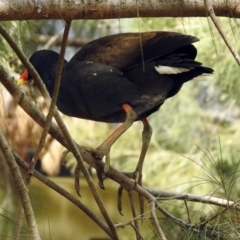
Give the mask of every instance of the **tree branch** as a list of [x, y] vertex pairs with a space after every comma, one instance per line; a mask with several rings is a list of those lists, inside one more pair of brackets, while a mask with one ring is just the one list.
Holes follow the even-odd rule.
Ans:
[[223, 39], [226, 45], [232, 54], [234, 58], [240, 67], [240, 57], [238, 53], [233, 46], [230, 41], [220, 24], [216, 16], [216, 14], [212, 5], [209, 0], [204, 0], [205, 7], [210, 17], [219, 33]]
[[[40, 181], [67, 199], [75, 205], [80, 209], [92, 220], [100, 227], [110, 236], [111, 236], [111, 232], [107, 225], [99, 218], [86, 206], [80, 201], [68, 192], [50, 180], [46, 177], [39, 173], [38, 171], [34, 170], [33, 172], [33, 176], [37, 178]], [[14, 151], [12, 151], [13, 154], [17, 163], [20, 167], [26, 171], [28, 170], [29, 166], [30, 165], [20, 158], [20, 156]]]
[[[144, 187], [146, 190], [159, 200], [163, 200], [161, 201], [167, 200], [171, 200], [175, 199], [188, 201], [205, 203], [223, 207], [227, 207], [235, 202], [231, 201], [230, 201], [226, 199], [223, 199], [215, 197], [208, 195], [201, 195], [186, 193], [180, 193], [167, 191], [157, 190], [145, 187]], [[235, 208], [239, 211], [240, 211], [240, 207]]]
[[19, 193], [22, 204], [27, 222], [30, 229], [32, 239], [35, 240], [39, 240], [41, 239], [39, 233], [37, 225], [32, 207], [28, 193], [28, 191], [24, 182], [23, 178], [21, 174], [18, 166], [16, 163], [13, 155], [5, 137], [1, 130], [0, 131], [0, 148], [3, 154], [11, 172], [16, 186]]
[[56, 76], [53, 93], [52, 99], [47, 116], [44, 128], [40, 138], [39, 143], [34, 153], [33, 160], [29, 166], [28, 174], [27, 179], [27, 183], [30, 184], [30, 179], [38, 159], [41, 152], [44, 147], [44, 146], [48, 133], [52, 120], [52, 118], [54, 114], [55, 106], [57, 101], [58, 93], [60, 85], [61, 76], [64, 59], [65, 51], [66, 47], [66, 43], [68, 36], [69, 30], [71, 25], [71, 21], [66, 22], [65, 27], [62, 43], [57, 69]]
[[[43, 45], [48, 44], [49, 46], [48, 42], [51, 41], [53, 36], [48, 36], [37, 34], [33, 35], [35, 36], [29, 38], [28, 41], [29, 41], [37, 45]], [[94, 39], [84, 39], [76, 37], [72, 38], [68, 38], [67, 42], [67, 46], [75, 47], [79, 48], [85, 45]], [[57, 36], [54, 40], [54, 46], [61, 46], [62, 41], [62, 37], [58, 35]], [[48, 46], [44, 46], [44, 49], [48, 49], [50, 47]], [[51, 43], [52, 45], [52, 42]]]
[[[85, 0], [67, 1], [61, 0], [59, 1], [55, 0], [39, 1], [17, 0], [19, 1], [11, 0], [1, 0], [0, 5], [0, 20], [16, 20], [57, 19], [103, 19], [124, 18], [145, 17], [206, 17], [206, 13], [203, 0], [177, 0], [173, 1], [167, 0], [163, 1], [155, 0], [140, 0], [136, 1], [128, 0], [106, 0], [102, 1], [90, 0]], [[239, 1], [233, 0], [219, 0], [217, 1], [211, 0], [211, 3], [217, 16], [221, 16], [239, 18], [240, 16], [240, 5]]]
[[166, 235], [165, 237], [164, 233], [161, 228], [156, 215], [155, 210], [155, 202], [152, 202], [151, 205], [151, 212], [152, 220], [156, 230], [157, 230], [157, 232], [159, 239], [163, 240], [167, 240]]

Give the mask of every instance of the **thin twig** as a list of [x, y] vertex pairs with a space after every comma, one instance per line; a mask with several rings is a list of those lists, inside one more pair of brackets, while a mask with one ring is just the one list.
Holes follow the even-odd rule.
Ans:
[[[184, 200], [193, 202], [197, 202], [209, 204], [222, 207], [228, 207], [229, 205], [235, 203], [232, 201], [228, 201], [230, 200], [215, 197], [208, 195], [200, 195], [188, 193], [182, 193], [166, 191], [159, 190], [147, 188], [148, 187], [144, 187], [147, 191], [159, 200], [174, 200], [172, 199], [180, 200]], [[236, 210], [240, 211], [240, 207], [239, 206]]]
[[240, 57], [237, 52], [234, 48], [230, 42], [230, 41], [227, 36], [223, 30], [223, 29], [220, 24], [216, 16], [212, 5], [209, 0], [204, 0], [204, 4], [207, 11], [210, 17], [218, 31], [228, 48], [232, 54], [234, 58], [240, 67]]
[[228, 206], [224, 209], [219, 212], [218, 212], [204, 221], [204, 222], [200, 224], [196, 224], [196, 226], [202, 225], [201, 226], [205, 225], [221, 215], [228, 210], [235, 207], [239, 205], [239, 201], [235, 202], [237, 203], [233, 203]]
[[129, 197], [131, 207], [132, 211], [132, 213], [134, 221], [135, 228], [134, 229], [136, 234], [136, 238], [137, 240], [142, 239], [141, 235], [140, 234], [139, 228], [139, 224], [137, 220], [134, 219], [136, 219], [138, 214], [137, 213], [137, 212], [134, 199], [133, 191], [131, 188], [127, 190]]
[[151, 204], [151, 214], [152, 218], [155, 228], [157, 231], [158, 235], [161, 240], [167, 240], [167, 238], [166, 238], [164, 233], [161, 228], [157, 218], [156, 216], [155, 209], [155, 203], [154, 200]]
[[187, 203], [186, 199], [185, 201], [184, 199], [184, 204], [186, 208], [187, 212], [188, 218], [189, 223], [191, 223], [191, 219], [189, 209]]
[[22, 207], [21, 206], [18, 214], [17, 223], [16, 221], [16, 226], [14, 234], [14, 240], [19, 240], [20, 238], [21, 231], [23, 223], [24, 217], [24, 208]]
[[[53, 36], [51, 36], [45, 44], [44, 43], [43, 49], [48, 49], [52, 46], [53, 46], [63, 33], [65, 30], [66, 32], [66, 24], [64, 29], [63, 29]], [[67, 40], [65, 40], [64, 39], [64, 35], [63, 38], [60, 42], [61, 49], [63, 45], [63, 43], [65, 41]], [[69, 22], [71, 26], [71, 21], [69, 21]]]
[[15, 184], [19, 193], [24, 210], [28, 225], [30, 229], [31, 234], [31, 238], [35, 240], [41, 240], [37, 226], [37, 225], [34, 214], [31, 204], [27, 189], [24, 182], [23, 178], [21, 174], [18, 166], [15, 161], [14, 157], [3, 133], [0, 128], [0, 148], [3, 154], [12, 174]]
[[142, 216], [138, 216], [137, 218], [129, 220], [128, 222], [122, 223], [124, 222], [119, 222], [115, 224], [115, 227], [118, 228], [124, 228], [128, 225], [130, 225], [133, 221], [138, 220], [138, 221], [142, 221], [142, 219], [145, 220], [150, 220], [153, 218], [149, 217], [145, 217], [143, 218]]
[[[28, 39], [26, 40], [37, 45], [44, 45], [43, 48], [46, 49], [47, 49], [54, 44], [54, 46], [61, 46], [62, 41], [61, 40], [59, 37], [62, 32], [61, 32], [56, 35], [52, 36], [48, 36], [44, 35], [35, 34]], [[93, 39], [85, 39], [75, 37], [70, 39], [68, 38], [67, 42], [67, 46], [70, 46], [79, 48], [85, 45], [91, 41]], [[53, 40], [54, 37], [54, 42]], [[49, 43], [50, 41], [50, 45]]]
[[68, 36], [69, 30], [71, 25], [71, 21], [67, 22], [66, 23], [63, 36], [61, 49], [57, 68], [56, 75], [54, 86], [52, 99], [47, 116], [44, 128], [40, 138], [39, 143], [34, 153], [33, 160], [29, 166], [28, 174], [27, 179], [27, 184], [30, 184], [31, 176], [32, 173], [35, 167], [37, 161], [41, 152], [44, 147], [47, 136], [50, 128], [55, 107], [57, 101], [58, 93], [60, 85], [61, 76], [64, 59], [65, 52], [66, 48], [66, 43]]

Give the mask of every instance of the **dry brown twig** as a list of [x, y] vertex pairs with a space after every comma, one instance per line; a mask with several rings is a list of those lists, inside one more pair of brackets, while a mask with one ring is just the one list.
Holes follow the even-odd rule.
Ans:
[[28, 191], [18, 166], [15, 161], [15, 159], [11, 151], [11, 149], [2, 131], [0, 129], [0, 148], [3, 154], [11, 172], [20, 197], [25, 214], [28, 225], [30, 229], [31, 237], [34, 240], [39, 240], [41, 239], [39, 233], [37, 225], [32, 207], [28, 193]]
[[64, 58], [66, 47], [66, 43], [71, 24], [71, 21], [67, 21], [65, 25], [64, 33], [63, 36], [62, 43], [59, 60], [57, 68], [56, 76], [53, 93], [52, 99], [47, 116], [44, 128], [37, 147], [34, 153], [33, 160], [29, 166], [28, 174], [27, 179], [27, 183], [30, 184], [30, 181], [32, 173], [35, 167], [37, 161], [41, 152], [44, 147], [45, 143], [48, 133], [52, 120], [52, 118], [54, 114], [54, 110], [56, 105], [59, 87], [60, 87], [61, 74], [63, 65]]
[[[45, 49], [49, 49], [54, 43], [54, 46], [61, 46], [62, 42], [60, 37], [61, 37], [62, 32], [59, 33], [53, 36], [37, 35], [37, 34], [30, 38], [28, 40], [37, 45], [43, 45], [44, 50]], [[79, 48], [85, 45], [91, 41], [93, 39], [84, 39], [75, 37], [73, 38], [68, 38], [67, 42], [67, 46], [70, 46]]]
[[134, 229], [136, 234], [136, 238], [137, 240], [141, 240], [142, 238], [141, 234], [140, 236], [139, 225], [138, 220], [135, 220], [136, 219], [138, 215], [137, 213], [136, 206], [133, 193], [133, 189], [129, 189], [128, 192], [127, 190], [129, 198], [132, 211], [132, 215], [134, 220], [134, 228], [132, 229]]
[[209, 14], [210, 17], [215, 26], [225, 43], [228, 48], [232, 54], [234, 58], [240, 67], [240, 57], [237, 52], [234, 48], [224, 31], [215, 14], [214, 8], [213, 7], [209, 0], [204, 0], [204, 4], [208, 14]]
[[155, 203], [154, 201], [150, 204], [151, 206], [151, 215], [153, 223], [158, 234], [159, 238], [159, 239], [163, 240], [167, 240], [167, 238], [165, 236], [164, 232], [163, 232], [161, 227], [158, 221], [155, 210], [156, 210], [155, 207]]

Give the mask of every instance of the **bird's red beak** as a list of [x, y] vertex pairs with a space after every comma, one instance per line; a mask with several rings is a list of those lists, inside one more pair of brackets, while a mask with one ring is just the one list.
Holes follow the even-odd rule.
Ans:
[[20, 77], [21, 78], [17, 81], [17, 85], [19, 86], [25, 84], [28, 80], [28, 71], [25, 69], [23, 73]]

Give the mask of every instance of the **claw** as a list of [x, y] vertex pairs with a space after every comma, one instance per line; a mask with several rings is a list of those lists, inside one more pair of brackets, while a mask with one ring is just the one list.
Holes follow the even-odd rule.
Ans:
[[74, 174], [75, 178], [75, 189], [79, 197], [81, 197], [80, 192], [80, 168], [78, 164], [76, 165], [78, 166], [76, 166]]
[[122, 200], [123, 186], [120, 185], [118, 191], [118, 210], [121, 215], [124, 216], [124, 214], [122, 212]]

